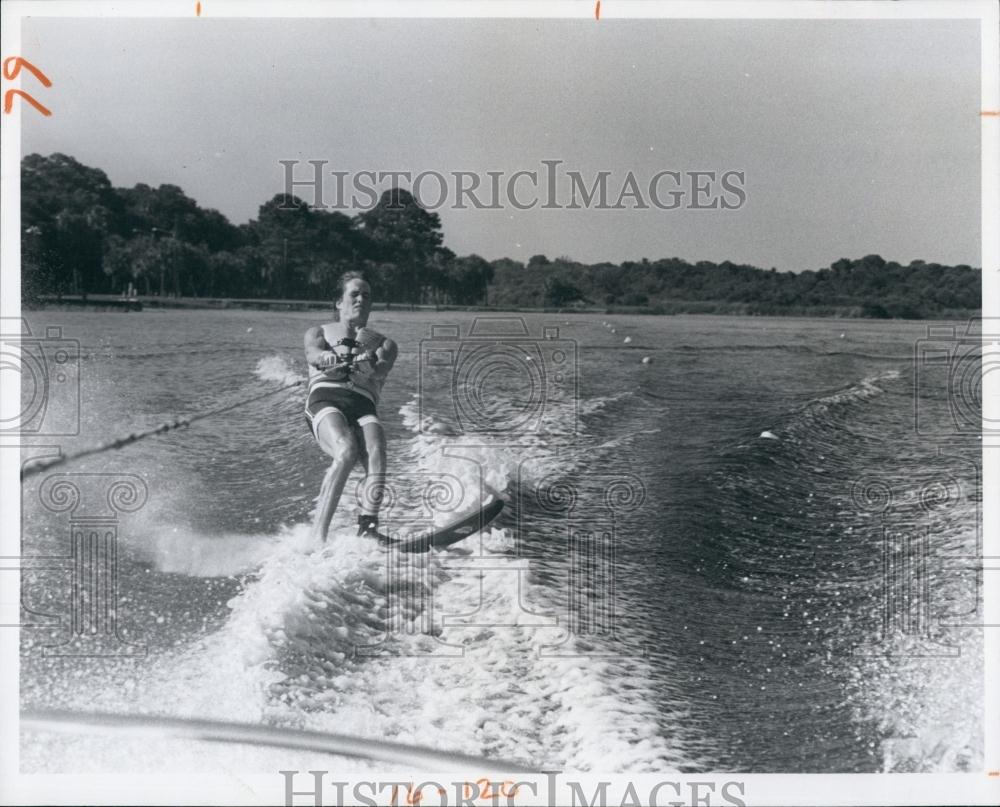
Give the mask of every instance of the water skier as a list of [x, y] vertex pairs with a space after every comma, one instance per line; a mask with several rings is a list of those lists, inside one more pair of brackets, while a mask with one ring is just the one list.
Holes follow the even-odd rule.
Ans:
[[378, 514], [384, 490], [386, 463], [385, 436], [376, 409], [383, 384], [397, 357], [398, 349], [395, 342], [367, 326], [372, 301], [370, 286], [361, 273], [352, 271], [342, 275], [338, 282], [334, 322], [311, 328], [305, 334], [305, 354], [309, 369], [309, 387], [306, 406], [306, 418], [320, 447], [333, 461], [323, 481], [313, 535], [316, 540], [324, 540], [351, 470], [360, 457], [366, 468], [361, 511], [358, 520], [358, 534], [377, 538]]

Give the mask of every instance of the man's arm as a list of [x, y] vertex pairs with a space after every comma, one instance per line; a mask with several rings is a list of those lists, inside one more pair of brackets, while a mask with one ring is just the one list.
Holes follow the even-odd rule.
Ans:
[[330, 346], [325, 339], [324, 333], [322, 327], [313, 327], [306, 332], [304, 342], [305, 356], [308, 364], [317, 368], [324, 364], [329, 362], [330, 356], [328, 355], [331, 351]]
[[375, 352], [375, 361], [373, 365], [373, 374], [379, 378], [384, 379], [392, 368], [398, 355], [398, 346], [393, 340], [386, 338]]

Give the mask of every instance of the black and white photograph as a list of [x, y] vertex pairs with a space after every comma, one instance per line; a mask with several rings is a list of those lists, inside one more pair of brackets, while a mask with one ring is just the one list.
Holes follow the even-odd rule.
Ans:
[[3, 4], [3, 236], [0, 281], [0, 804], [532, 804], [615, 805], [994, 804], [1000, 802], [1000, 536], [996, 510], [1000, 475], [999, 8], [994, 2], [279, 2], [12, 2]]

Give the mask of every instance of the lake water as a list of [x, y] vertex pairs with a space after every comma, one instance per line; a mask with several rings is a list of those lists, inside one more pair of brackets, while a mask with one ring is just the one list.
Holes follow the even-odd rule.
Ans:
[[[475, 320], [474, 314], [375, 312], [371, 324], [402, 348], [378, 409], [388, 434], [392, 502], [382, 517], [387, 529], [404, 533], [441, 519], [494, 489], [508, 504], [491, 529], [443, 552], [399, 561], [354, 534], [353, 477], [325, 547], [310, 545], [307, 530], [327, 462], [304, 426], [302, 386], [259, 397], [305, 376], [301, 336], [317, 317], [304, 313], [149, 311], [129, 314], [49, 311], [30, 316], [33, 333], [58, 324], [64, 338], [79, 340], [80, 434], [61, 443], [69, 452], [242, 401], [233, 411], [52, 471], [138, 476], [149, 493], [141, 509], [120, 516], [116, 612], [119, 634], [145, 650], [132, 658], [47, 656], [42, 648], [65, 640], [71, 586], [66, 569], [25, 574], [21, 680], [23, 705], [215, 718], [311, 728], [519, 760], [565, 770], [843, 772], [976, 769], [982, 759], [982, 652], [977, 581], [968, 561], [979, 553], [979, 443], [952, 436], [975, 402], [956, 403], [947, 372], [921, 364], [927, 323], [763, 318], [526, 315], [522, 320]], [[136, 744], [25, 733], [23, 769], [69, 771], [186, 769], [229, 770], [330, 767], [304, 753], [197, 746], [169, 741]], [[40, 504], [41, 475], [23, 487], [24, 555], [67, 555], [67, 515]], [[62, 396], [45, 417], [66, 416], [73, 398]]]

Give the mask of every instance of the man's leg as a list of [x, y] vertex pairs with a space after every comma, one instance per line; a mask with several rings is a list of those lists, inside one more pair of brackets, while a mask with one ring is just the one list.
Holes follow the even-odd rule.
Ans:
[[334, 460], [324, 479], [320, 494], [319, 507], [313, 529], [313, 538], [325, 541], [328, 529], [349, 475], [357, 459], [357, 446], [345, 417], [337, 410], [321, 418], [315, 431], [320, 447]]
[[362, 427], [367, 458], [367, 472], [362, 489], [362, 516], [366, 518], [367, 523], [377, 523], [379, 511], [383, 501], [386, 469], [386, 444], [383, 426], [376, 420], [368, 420]]

